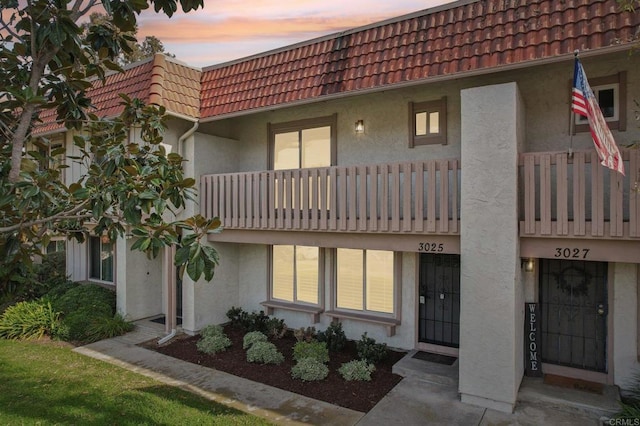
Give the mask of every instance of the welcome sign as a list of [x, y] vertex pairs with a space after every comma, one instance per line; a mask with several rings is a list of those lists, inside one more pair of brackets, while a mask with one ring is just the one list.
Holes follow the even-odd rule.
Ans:
[[524, 324], [525, 330], [525, 350], [526, 358], [525, 373], [527, 376], [538, 377], [542, 376], [541, 362], [539, 354], [539, 327], [538, 323], [539, 313], [539, 305], [536, 303], [525, 303], [525, 320]]

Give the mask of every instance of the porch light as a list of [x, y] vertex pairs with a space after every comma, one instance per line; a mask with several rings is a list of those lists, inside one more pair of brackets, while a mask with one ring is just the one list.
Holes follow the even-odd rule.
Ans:
[[364, 121], [362, 120], [357, 120], [355, 123], [355, 133], [358, 134], [363, 134], [364, 132]]
[[535, 263], [534, 259], [532, 258], [521, 259], [521, 266], [524, 268], [525, 272], [532, 272], [534, 271]]

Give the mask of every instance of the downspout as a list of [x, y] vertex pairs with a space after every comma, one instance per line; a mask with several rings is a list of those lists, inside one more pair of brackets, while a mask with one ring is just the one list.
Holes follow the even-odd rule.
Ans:
[[[167, 314], [165, 320], [165, 330], [168, 334], [157, 342], [159, 346], [166, 343], [176, 336], [177, 328], [177, 315], [176, 311], [177, 307], [176, 288], [176, 269], [173, 263], [173, 259], [175, 255], [175, 246], [165, 248], [165, 261], [168, 277], [164, 279], [167, 291]], [[199, 121], [195, 121], [192, 127], [179, 137], [177, 142], [177, 153], [182, 156], [184, 141], [195, 133], [199, 126]], [[168, 115], [175, 115], [169, 112]], [[177, 116], [180, 119], [185, 117]]]

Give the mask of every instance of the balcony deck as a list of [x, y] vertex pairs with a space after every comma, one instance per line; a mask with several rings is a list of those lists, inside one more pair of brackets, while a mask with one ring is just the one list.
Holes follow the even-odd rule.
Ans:
[[640, 149], [621, 150], [625, 166], [626, 176], [610, 170], [600, 164], [595, 150], [577, 151], [571, 156], [566, 152], [542, 152], [521, 154], [520, 159], [521, 216], [520, 229], [520, 237], [528, 237], [592, 239], [640, 239], [640, 197], [638, 185], [640, 162]]
[[[201, 176], [201, 214], [207, 217], [219, 216], [226, 230], [245, 231], [298, 231], [310, 233], [339, 233], [343, 235], [380, 236], [391, 234], [411, 237], [428, 236], [436, 241], [441, 237], [458, 237], [460, 232], [460, 161], [456, 159], [434, 160], [290, 170], [279, 170], [205, 175]], [[519, 160], [519, 185], [520, 237], [539, 239], [555, 238], [602, 241], [635, 241], [640, 238], [640, 197], [638, 185], [640, 169], [640, 149], [621, 150], [625, 164], [626, 177], [600, 166], [595, 150], [576, 151], [571, 157], [567, 152], [533, 152], [521, 154]]]
[[206, 217], [219, 216], [225, 229], [361, 233], [389, 233], [459, 235], [459, 189], [460, 169], [458, 159], [444, 159], [387, 164], [340, 166], [320, 168], [203, 175], [201, 179], [201, 214]]

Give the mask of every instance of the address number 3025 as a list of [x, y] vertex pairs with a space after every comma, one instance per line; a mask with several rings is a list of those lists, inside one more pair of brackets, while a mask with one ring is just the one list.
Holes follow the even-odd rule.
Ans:
[[444, 247], [443, 243], [438, 243], [422, 242], [418, 244], [418, 251], [423, 252], [436, 253], [443, 252], [444, 248]]

